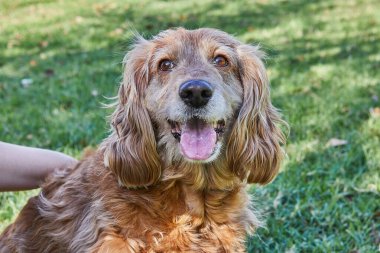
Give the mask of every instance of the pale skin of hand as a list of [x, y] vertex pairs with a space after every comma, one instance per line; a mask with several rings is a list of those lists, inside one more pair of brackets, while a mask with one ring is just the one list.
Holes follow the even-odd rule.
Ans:
[[3, 142], [0, 141], [0, 191], [6, 191], [27, 190], [37, 188], [39, 187], [49, 173], [53, 172], [54, 169], [72, 167], [78, 162], [73, 158], [60, 152], [43, 149], [16, 145]]

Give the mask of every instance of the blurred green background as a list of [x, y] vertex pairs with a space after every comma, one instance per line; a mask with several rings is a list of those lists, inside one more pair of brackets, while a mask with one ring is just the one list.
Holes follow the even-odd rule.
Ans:
[[[291, 129], [286, 148], [288, 157], [277, 179], [266, 187], [250, 187], [256, 207], [264, 212], [268, 228], [258, 230], [256, 235], [247, 239], [247, 252], [380, 252], [380, 5], [379, 0], [317, 1], [295, 0], [225, 1], [197, 0], [175, 1], [87, 1], [83, 0], [65, 1], [0, 0], [0, 140], [19, 144], [53, 149], [65, 152], [78, 158], [85, 147], [98, 145], [107, 134], [108, 128], [105, 118], [112, 112], [101, 107], [116, 93], [121, 74], [121, 61], [127, 49], [134, 29], [148, 38], [160, 31], [172, 27], [183, 26], [187, 28], [212, 27], [221, 29], [248, 43], [259, 43], [269, 55], [266, 63], [271, 81], [273, 103], [281, 110]], [[36, 194], [38, 190], [15, 193], [0, 193], [0, 231], [12, 221], [29, 196]]]

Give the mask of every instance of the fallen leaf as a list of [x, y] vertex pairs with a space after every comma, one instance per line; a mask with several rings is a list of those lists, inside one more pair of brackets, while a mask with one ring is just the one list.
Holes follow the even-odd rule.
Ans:
[[47, 55], [44, 53], [42, 53], [39, 55], [40, 59], [44, 60], [47, 59]]
[[182, 21], [183, 22], [187, 20], [188, 18], [188, 16], [184, 14], [181, 14], [179, 18], [181, 22]]
[[376, 108], [371, 108], [370, 111], [371, 115], [375, 118], [380, 118], [380, 107], [374, 107]]
[[56, 116], [60, 114], [59, 110], [56, 108], [54, 110], [53, 108], [52, 114]]
[[116, 29], [110, 32], [109, 35], [115, 37], [122, 35], [124, 33], [123, 29], [119, 28], [116, 28]]
[[282, 191], [279, 191], [273, 202], [273, 205], [276, 210], [277, 208], [277, 207], [281, 204], [283, 195]]
[[97, 93], [99, 92], [95, 89], [91, 91], [91, 95], [95, 97], [96, 95], [97, 97], [99, 93]]
[[23, 38], [22, 34], [18, 33], [16, 33], [14, 37], [16, 40], [21, 40]]
[[47, 41], [42, 41], [38, 44], [40, 44], [40, 47], [46, 48], [49, 44], [49, 42]]
[[288, 249], [286, 249], [285, 253], [296, 253], [297, 251], [297, 249], [295, 245], [292, 245], [292, 247]]
[[346, 140], [339, 139], [335, 138], [331, 138], [327, 143], [326, 146], [329, 147], [333, 147], [347, 145], [348, 143], [348, 141]]
[[28, 88], [33, 82], [33, 80], [29, 78], [26, 78], [21, 80], [21, 84], [23, 88]]
[[303, 55], [300, 55], [296, 57], [299, 62], [303, 62], [305, 59]]
[[31, 67], [32, 66], [33, 67], [37, 65], [37, 61], [33, 60], [32, 59], [29, 63]]
[[346, 113], [350, 111], [350, 108], [348, 107], [344, 107], [340, 110], [342, 113]]
[[83, 22], [83, 17], [80, 16], [76, 16], [75, 18], [75, 22], [78, 24]]

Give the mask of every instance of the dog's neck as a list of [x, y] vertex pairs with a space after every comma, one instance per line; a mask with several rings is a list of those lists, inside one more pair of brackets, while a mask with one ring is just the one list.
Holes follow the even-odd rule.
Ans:
[[203, 220], [211, 220], [218, 223], [227, 223], [233, 220], [238, 220], [237, 216], [241, 216], [241, 212], [245, 207], [248, 200], [243, 196], [245, 191], [241, 188], [237, 187], [233, 190], [213, 190], [209, 189], [201, 191], [194, 191], [192, 187], [187, 185], [182, 185], [184, 200], [190, 214]]
[[242, 220], [242, 216], [246, 217], [251, 212], [247, 207], [249, 200], [245, 189], [246, 185], [226, 166], [226, 162], [222, 161], [204, 164], [198, 163], [181, 162], [180, 164], [167, 167], [164, 171], [162, 179], [163, 185], [166, 185], [167, 190], [176, 188], [181, 192], [179, 201], [183, 201], [186, 207], [186, 212], [192, 216], [198, 218], [200, 222], [207, 222], [228, 223], [232, 221], [237, 221]]

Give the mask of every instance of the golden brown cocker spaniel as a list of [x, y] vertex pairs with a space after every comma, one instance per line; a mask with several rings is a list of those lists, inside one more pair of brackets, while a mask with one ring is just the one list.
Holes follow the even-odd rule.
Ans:
[[119, 91], [117, 108], [112, 117], [113, 131], [96, 152], [82, 160], [74, 170], [58, 171], [43, 185], [40, 195], [30, 199], [14, 223], [7, 228], [0, 237], [0, 252], [157, 252], [245, 252], [245, 238], [247, 232], [251, 232], [261, 224], [251, 207], [250, 198], [246, 191], [247, 184], [252, 183], [266, 184], [274, 178], [278, 171], [283, 154], [280, 145], [285, 140], [279, 125], [284, 123], [270, 101], [268, 80], [262, 60], [263, 54], [257, 46], [243, 44], [224, 32], [212, 29], [187, 30], [180, 28], [162, 32], [151, 40], [138, 38], [133, 49], [126, 56], [124, 62], [125, 70]]

